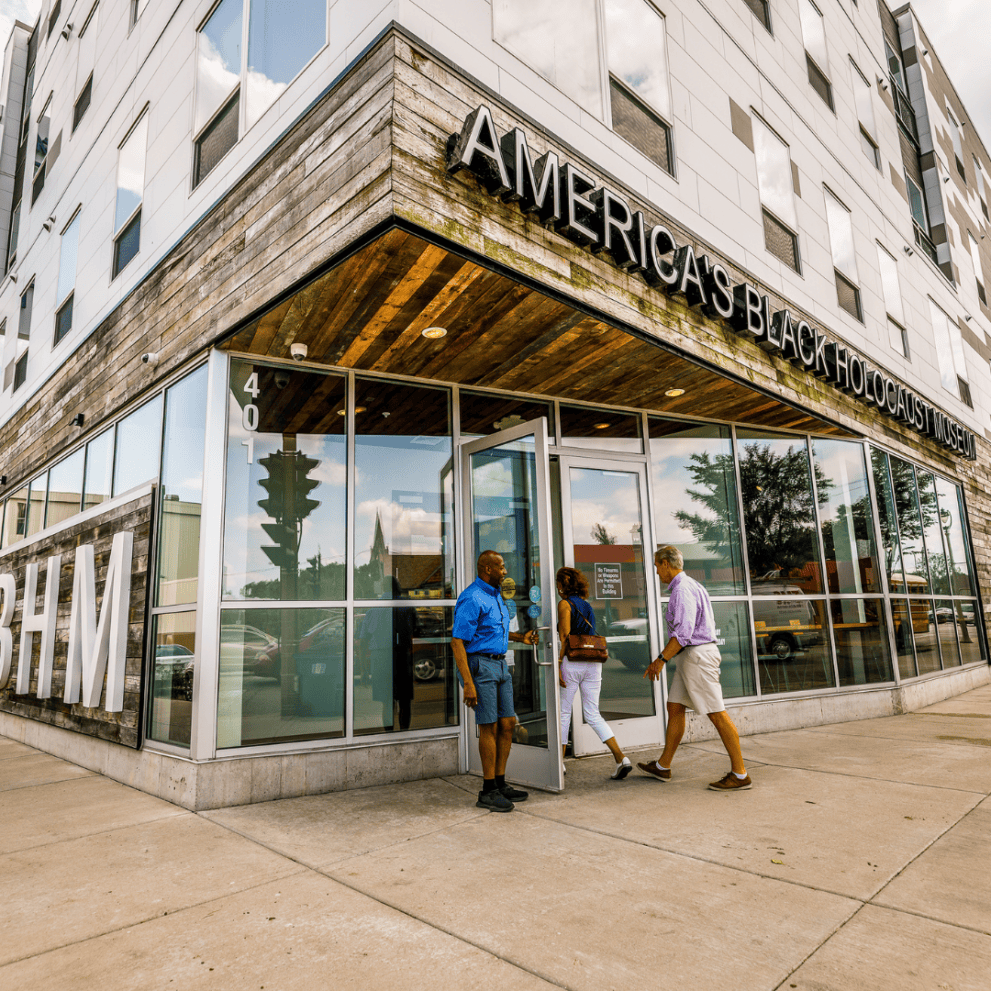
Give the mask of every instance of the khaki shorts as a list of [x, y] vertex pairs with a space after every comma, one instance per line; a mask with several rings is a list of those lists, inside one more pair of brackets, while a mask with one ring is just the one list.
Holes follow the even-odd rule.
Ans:
[[704, 714], [720, 712], [725, 710], [720, 683], [720, 673], [721, 655], [715, 643], [684, 647], [675, 657], [676, 667], [668, 693], [668, 701], [680, 704]]

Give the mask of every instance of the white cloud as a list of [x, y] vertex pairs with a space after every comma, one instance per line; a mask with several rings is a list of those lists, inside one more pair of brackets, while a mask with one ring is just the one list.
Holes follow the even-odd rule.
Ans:
[[16, 19], [27, 25], [33, 26], [38, 16], [42, 0], [4, 0], [0, 7], [0, 50], [6, 46]]

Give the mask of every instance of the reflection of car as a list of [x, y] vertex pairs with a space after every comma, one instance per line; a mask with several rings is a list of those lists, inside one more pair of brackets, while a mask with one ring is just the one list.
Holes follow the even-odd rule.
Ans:
[[267, 677], [278, 677], [278, 669], [276, 666], [274, 673], [270, 672], [271, 658], [266, 654], [273, 649], [278, 650], [278, 639], [254, 626], [243, 624], [222, 625], [220, 638], [223, 653], [228, 654], [239, 651], [243, 653], [242, 665], [244, 673]]
[[304, 714], [314, 716], [344, 716], [344, 624], [342, 616], [336, 615], [318, 623], [303, 635], [297, 649], [295, 661], [296, 673], [299, 680], [300, 708]]
[[155, 694], [156, 698], [169, 697], [174, 699], [192, 701], [195, 654], [187, 648], [178, 644], [163, 644], [156, 647], [154, 670]]
[[792, 587], [795, 591], [788, 598], [776, 599], [763, 599], [757, 598], [753, 599], [754, 621], [758, 653], [782, 661], [791, 659], [796, 653], [824, 643], [823, 631], [814, 604], [799, 593], [799, 589]]
[[611, 623], [608, 627], [607, 636], [607, 647], [609, 656], [618, 660], [629, 670], [639, 672], [645, 671], [651, 661], [648, 639], [648, 622], [646, 618], [633, 617]]
[[949, 622], [955, 619], [967, 623], [974, 623], [974, 617], [973, 605], [969, 603], [965, 603], [956, 607], [950, 606], [940, 606], [935, 611], [935, 616], [936, 622], [941, 623]]

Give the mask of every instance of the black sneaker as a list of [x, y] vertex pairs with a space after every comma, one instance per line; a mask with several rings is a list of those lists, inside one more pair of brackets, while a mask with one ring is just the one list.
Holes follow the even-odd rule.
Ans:
[[504, 797], [502, 793], [498, 790], [494, 790], [487, 792], [479, 792], [476, 806], [494, 812], [511, 812], [515, 807], [513, 802]]
[[525, 801], [528, 797], [528, 792], [516, 788], [505, 782], [501, 787], [497, 789], [501, 794], [505, 798], [511, 802], [520, 802]]

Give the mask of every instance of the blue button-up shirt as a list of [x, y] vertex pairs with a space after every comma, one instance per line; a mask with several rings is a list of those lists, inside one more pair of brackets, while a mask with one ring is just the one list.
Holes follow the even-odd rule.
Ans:
[[478, 653], [506, 654], [508, 648], [508, 637], [511, 618], [503, 602], [500, 591], [478, 577], [459, 595], [455, 608], [452, 636], [463, 641], [467, 654]]
[[710, 643], [716, 641], [716, 631], [711, 602], [707, 592], [703, 586], [682, 571], [675, 576], [669, 585], [670, 598], [666, 610], [666, 618], [668, 637], [675, 637], [682, 647]]

